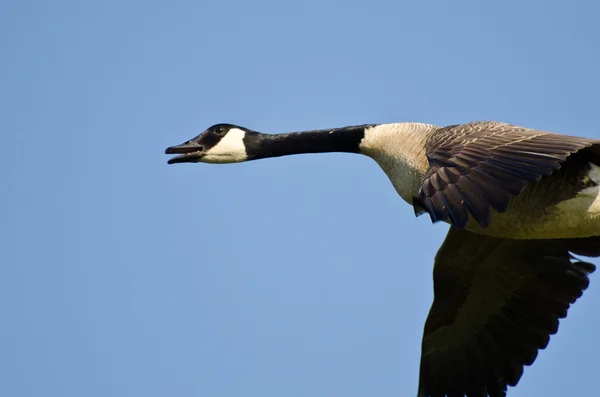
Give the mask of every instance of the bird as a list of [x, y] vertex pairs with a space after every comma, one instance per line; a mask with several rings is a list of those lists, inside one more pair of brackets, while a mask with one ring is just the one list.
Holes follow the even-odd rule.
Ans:
[[533, 365], [539, 351], [547, 347], [550, 336], [557, 333], [560, 319], [566, 318], [568, 310], [588, 287], [595, 265], [579, 257], [600, 257], [600, 140], [560, 134], [496, 121], [476, 121], [446, 126], [412, 122], [355, 125], [337, 128], [270, 134], [231, 124], [216, 124], [190, 140], [165, 150], [171, 157], [167, 163], [235, 163], [297, 154], [338, 152], [360, 154], [372, 158], [389, 178], [398, 195], [412, 207], [416, 215], [428, 214], [432, 222], [449, 223], [449, 230], [434, 259], [433, 270], [434, 298], [424, 325], [417, 397], [505, 397], [509, 387], [517, 386], [525, 366]]

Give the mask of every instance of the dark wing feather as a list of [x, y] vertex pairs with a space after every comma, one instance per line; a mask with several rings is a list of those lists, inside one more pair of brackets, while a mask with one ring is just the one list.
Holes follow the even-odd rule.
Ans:
[[528, 182], [533, 182], [558, 170], [569, 155], [593, 144], [596, 140], [567, 136], [528, 129], [503, 123], [489, 122], [477, 122], [442, 128], [435, 132], [427, 143], [426, 152], [430, 166], [423, 180], [418, 196], [414, 200], [415, 208], [428, 212], [434, 222], [449, 219], [454, 226], [461, 231], [468, 224], [469, 214], [484, 228], [490, 225], [492, 214], [492, 209], [498, 212], [506, 211], [511, 196], [518, 195]]
[[594, 265], [574, 259], [569, 252], [600, 257], [600, 237], [557, 240], [515, 240], [494, 238], [451, 228], [436, 257], [434, 271], [434, 301], [425, 324], [420, 371], [419, 397], [450, 396], [476, 396], [505, 397], [507, 386], [515, 386], [522, 376], [524, 366], [533, 364], [539, 350], [547, 346], [550, 335], [557, 333], [560, 318], [564, 318], [570, 305], [576, 301], [588, 286], [588, 275], [595, 270]]

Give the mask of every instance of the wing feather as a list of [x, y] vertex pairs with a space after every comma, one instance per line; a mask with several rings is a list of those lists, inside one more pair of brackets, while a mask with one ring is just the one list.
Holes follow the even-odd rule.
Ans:
[[566, 317], [569, 308], [582, 294], [589, 284], [589, 274], [596, 270], [593, 264], [578, 260], [571, 255], [571, 251], [583, 252], [592, 256], [600, 256], [600, 237], [554, 240], [520, 240], [500, 239], [451, 228], [436, 257], [434, 271], [434, 300], [424, 328], [420, 374], [419, 397], [450, 396], [467, 396], [504, 397], [508, 386], [515, 386], [523, 374], [523, 367], [534, 362], [540, 350], [547, 346], [551, 335], [557, 332], [560, 318]]
[[[501, 213], [507, 210], [511, 196], [516, 196], [523, 190], [527, 183], [533, 182], [558, 170], [570, 155], [597, 142], [593, 140], [528, 129], [503, 123], [489, 122], [477, 122], [442, 128], [435, 132], [427, 143], [426, 152], [430, 166], [424, 178], [419, 192], [414, 202], [428, 212], [434, 222], [450, 219], [451, 223], [461, 231], [468, 224], [469, 214], [483, 227], [489, 226], [491, 219], [491, 209]], [[458, 202], [459, 197], [456, 186], [463, 197]]]

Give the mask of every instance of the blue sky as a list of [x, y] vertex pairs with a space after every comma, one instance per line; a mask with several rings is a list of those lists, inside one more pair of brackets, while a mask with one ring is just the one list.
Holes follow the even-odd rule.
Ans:
[[[489, 118], [568, 134], [600, 138], [598, 122], [600, 7], [597, 2], [509, 1], [368, 1], [221, 1], [157, 1], [53, 2], [8, 0], [0, 3], [0, 125], [4, 150], [0, 160], [3, 169], [0, 287], [0, 395], [16, 397], [194, 396], [383, 397], [416, 395], [422, 329], [432, 298], [432, 262], [448, 226], [413, 217], [413, 210], [396, 195], [386, 177], [370, 159], [348, 154], [307, 155], [230, 165], [166, 165], [165, 147], [182, 142], [218, 122], [229, 122], [269, 133], [369, 123], [416, 121], [445, 125]], [[600, 281], [595, 274], [591, 286], [516, 388], [510, 397], [588, 395], [597, 389]]]

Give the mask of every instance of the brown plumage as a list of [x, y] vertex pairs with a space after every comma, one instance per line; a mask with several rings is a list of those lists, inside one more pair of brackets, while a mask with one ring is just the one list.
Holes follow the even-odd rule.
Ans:
[[437, 221], [449, 219], [459, 231], [465, 228], [470, 214], [480, 226], [485, 227], [491, 225], [492, 211], [503, 212], [507, 210], [510, 198], [520, 193], [528, 182], [534, 182], [557, 171], [563, 162], [573, 153], [593, 145], [599, 141], [533, 130], [502, 123], [490, 122], [477, 122], [442, 128], [432, 134], [426, 145], [426, 153], [430, 166], [424, 178], [418, 195], [415, 199], [415, 204], [429, 213], [433, 221]]
[[432, 221], [448, 221], [453, 225], [436, 256], [434, 268], [434, 299], [424, 330], [420, 371], [419, 397], [504, 397], [508, 386], [515, 386], [521, 377], [525, 366], [534, 362], [540, 349], [544, 349], [558, 329], [559, 319], [566, 317], [568, 308], [580, 297], [589, 284], [588, 276], [596, 269], [593, 264], [575, 258], [572, 254], [594, 257], [600, 256], [600, 229], [596, 237], [555, 239], [512, 239], [480, 234], [472, 230], [487, 231], [494, 223], [492, 218], [506, 212], [510, 204], [521, 201], [511, 216], [530, 220], [551, 208], [574, 197], [587, 187], [593, 187], [598, 182], [585, 179], [593, 163], [600, 165], [600, 141], [562, 135], [493, 122], [477, 122], [441, 128], [431, 133], [426, 144], [426, 154], [429, 164], [414, 202], [418, 210], [429, 212]]

